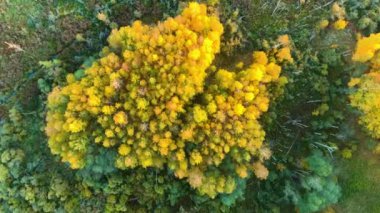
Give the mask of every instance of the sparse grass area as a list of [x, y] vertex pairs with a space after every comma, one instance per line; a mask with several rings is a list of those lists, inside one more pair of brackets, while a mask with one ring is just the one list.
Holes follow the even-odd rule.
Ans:
[[[84, 11], [80, 5], [74, 1], [62, 1], [38, 0], [34, 1], [24, 0], [0, 1], [0, 90], [0, 94], [12, 90], [17, 85], [27, 72], [38, 67], [39, 61], [49, 60], [57, 56], [57, 53], [61, 53], [75, 38], [76, 34], [84, 31], [88, 25], [88, 20], [86, 20]], [[22, 93], [19, 99], [27, 102], [37, 91], [36, 84], [23, 85], [26, 92]], [[90, 8], [90, 1], [86, 4]], [[0, 117], [3, 114], [0, 108]]]
[[33, 19], [45, 19], [47, 14], [43, 11], [47, 9], [42, 3], [37, 1], [17, 0], [13, 1], [0, 1], [0, 29], [1, 33], [0, 40], [0, 80], [0, 90], [9, 89], [22, 75], [23, 71], [31, 68], [34, 64], [40, 60], [46, 59], [49, 55], [55, 51], [57, 45], [52, 41], [53, 37], [47, 33], [48, 30], [42, 27], [31, 27]]

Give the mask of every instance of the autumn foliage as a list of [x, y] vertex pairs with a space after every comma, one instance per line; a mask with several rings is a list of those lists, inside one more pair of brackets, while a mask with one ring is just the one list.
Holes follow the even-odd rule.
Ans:
[[[231, 193], [235, 188], [235, 178], [247, 178], [253, 171], [259, 179], [265, 179], [268, 173], [262, 162], [270, 157], [271, 153], [263, 144], [266, 135], [257, 119], [268, 110], [270, 98], [267, 88], [268, 84], [279, 79], [281, 68], [275, 61], [273, 56], [270, 60], [265, 52], [254, 52], [251, 65], [242, 65], [236, 70], [217, 69], [212, 63], [219, 49], [223, 27], [216, 16], [207, 14], [206, 6], [191, 2], [178, 17], [168, 19], [154, 26], [143, 25], [139, 20], [128, 26], [114, 30], [108, 38], [109, 46], [104, 48], [102, 57], [85, 70], [84, 77], [78, 78], [72, 74], [67, 75], [67, 85], [63, 87], [55, 87], [48, 97], [48, 107], [46, 133], [49, 137], [49, 146], [52, 153], [58, 155], [74, 169], [80, 169], [86, 166], [86, 156], [94, 153], [93, 149], [101, 148], [110, 149], [117, 153], [114, 162], [115, 167], [124, 170], [139, 167], [147, 168], [151, 167], [162, 168], [166, 166], [175, 173], [176, 178], [184, 179], [201, 193], [213, 197], [220, 193]], [[279, 60], [292, 60], [288, 46], [277, 53]]]

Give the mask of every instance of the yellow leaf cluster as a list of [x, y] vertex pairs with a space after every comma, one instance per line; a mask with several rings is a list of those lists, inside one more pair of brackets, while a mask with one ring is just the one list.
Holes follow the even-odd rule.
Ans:
[[332, 15], [337, 18], [340, 19], [344, 19], [346, 15], [346, 13], [344, 7], [338, 4], [340, 3], [336, 2], [332, 5], [331, 9]]
[[333, 16], [333, 17], [337, 19], [334, 23], [333, 26], [336, 30], [341, 30], [345, 29], [348, 23], [345, 19], [346, 15], [346, 13], [344, 7], [338, 4], [340, 3], [336, 2], [332, 5], [331, 11]]
[[340, 19], [334, 22], [334, 28], [337, 30], [341, 30], [345, 29], [348, 23], [348, 22], [343, 19]]
[[276, 56], [278, 61], [280, 62], [285, 61], [289, 61], [287, 62], [293, 63], [294, 60], [293, 59], [291, 55], [291, 46], [290, 39], [288, 35], [281, 35], [283, 36], [279, 36], [277, 40], [280, 43], [278, 44], [282, 47], [277, 51]]
[[362, 62], [367, 62], [374, 58], [375, 54], [380, 48], [380, 33], [376, 34], [372, 34], [368, 37], [363, 37], [358, 40], [355, 52], [353, 56], [353, 60], [355, 61]]

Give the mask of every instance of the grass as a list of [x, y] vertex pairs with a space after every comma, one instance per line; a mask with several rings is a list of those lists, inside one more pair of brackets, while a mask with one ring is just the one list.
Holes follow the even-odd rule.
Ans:
[[357, 152], [354, 152], [352, 159], [342, 161], [338, 164], [340, 179], [339, 181], [342, 187], [343, 195], [340, 202], [336, 207], [337, 212], [346, 213], [355, 213], [359, 212], [372, 213], [380, 213], [380, 207], [379, 203], [380, 197], [380, 159], [378, 155], [372, 153], [368, 148], [365, 140], [362, 140]]

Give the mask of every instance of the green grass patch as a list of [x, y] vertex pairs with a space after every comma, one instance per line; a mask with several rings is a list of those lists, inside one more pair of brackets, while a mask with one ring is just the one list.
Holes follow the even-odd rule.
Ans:
[[351, 213], [363, 212], [370, 213], [376, 213], [380, 212], [380, 207], [379, 203], [380, 197], [380, 157], [372, 153], [365, 148], [365, 144], [364, 143], [360, 149], [356, 152], [354, 154], [352, 159], [340, 162], [338, 168], [341, 168], [339, 181], [341, 184], [343, 192], [343, 196], [340, 203], [337, 207], [338, 212]]

